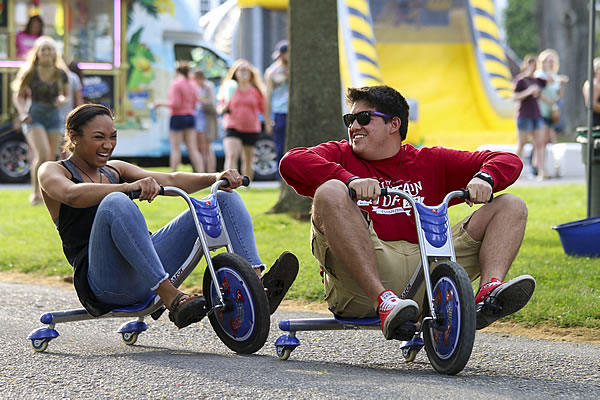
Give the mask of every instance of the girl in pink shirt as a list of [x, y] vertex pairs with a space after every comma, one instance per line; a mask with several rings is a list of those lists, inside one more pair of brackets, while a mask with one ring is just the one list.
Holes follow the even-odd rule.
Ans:
[[253, 174], [252, 160], [256, 142], [261, 131], [261, 123], [258, 114], [264, 114], [265, 107], [264, 86], [260, 74], [248, 61], [241, 59], [235, 62], [226, 75], [217, 96], [218, 102], [218, 112], [224, 114], [223, 124], [226, 131], [224, 140], [225, 158], [224, 169], [236, 169], [241, 153], [242, 163], [242, 173], [252, 178]]
[[187, 149], [190, 161], [195, 172], [204, 172], [202, 157], [198, 150], [197, 143], [197, 136], [195, 128], [195, 107], [197, 100], [197, 86], [194, 80], [188, 78], [190, 70], [188, 65], [182, 64], [176, 68], [176, 77], [169, 87], [168, 96], [168, 102], [157, 102], [155, 106], [167, 106], [171, 108], [170, 127], [170, 135], [169, 135], [171, 151], [170, 156], [170, 168], [174, 173], [181, 162], [181, 144], [184, 140]]
[[33, 47], [35, 40], [42, 35], [44, 26], [43, 21], [39, 15], [33, 15], [29, 20], [24, 30], [19, 32], [16, 36], [16, 55], [18, 59], [25, 60], [27, 54]]

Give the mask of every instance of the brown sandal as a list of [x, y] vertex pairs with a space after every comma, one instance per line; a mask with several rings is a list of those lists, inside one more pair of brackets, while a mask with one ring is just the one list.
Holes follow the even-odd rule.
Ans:
[[[171, 303], [169, 318], [179, 329], [183, 328], [193, 323], [198, 322], [203, 319], [207, 312], [206, 307], [206, 302], [203, 296], [195, 295], [188, 295], [182, 292], [180, 292]], [[183, 296], [190, 296], [188, 297], [182, 301]]]

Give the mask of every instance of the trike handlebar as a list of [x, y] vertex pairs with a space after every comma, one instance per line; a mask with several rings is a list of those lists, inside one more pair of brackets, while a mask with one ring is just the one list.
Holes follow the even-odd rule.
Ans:
[[[127, 195], [131, 200], [138, 199], [141, 193], [141, 190], [137, 190], [133, 191], [130, 191], [126, 193]], [[160, 187], [160, 191], [159, 195], [163, 195], [165, 194], [165, 190], [164, 186], [161, 185]]]
[[[221, 178], [223, 179], [219, 180], [213, 184], [211, 188], [211, 192], [212, 194], [216, 194], [217, 190], [220, 188], [226, 188], [230, 186], [230, 182], [225, 178]], [[250, 178], [247, 176], [243, 176], [242, 179], [242, 185], [245, 186], [249, 186], [250, 182]]]
[[[230, 182], [225, 178], [219, 180], [212, 185], [211, 189], [211, 193], [214, 195], [219, 188], [226, 188], [230, 186]], [[137, 190], [133, 191], [130, 191], [126, 193], [129, 198], [133, 200], [138, 199], [141, 193], [141, 190]], [[246, 176], [242, 176], [242, 186], [249, 186], [251, 180]], [[161, 185], [160, 187], [160, 191], [159, 195], [165, 195], [165, 187]]]
[[[448, 193], [445, 197], [443, 202], [446, 203], [450, 201], [453, 198], [457, 197], [462, 200], [466, 200], [470, 199], [470, 192], [466, 189], [459, 189], [459, 190]], [[382, 188], [380, 196], [397, 195], [404, 197], [408, 196], [406, 193], [396, 189], [388, 188]], [[349, 194], [352, 199], [357, 199], [356, 191], [353, 189], [349, 188]], [[492, 193], [488, 202], [488, 203], [493, 201], [493, 195]]]

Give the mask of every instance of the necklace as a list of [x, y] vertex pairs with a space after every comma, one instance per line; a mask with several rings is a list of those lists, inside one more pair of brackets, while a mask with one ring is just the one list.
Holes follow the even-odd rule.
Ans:
[[[85, 175], [91, 182], [92, 183], [96, 183], [84, 170], [79, 167], [71, 160], [71, 161], [75, 167]], [[98, 171], [99, 178], [100, 178], [98, 183], [101, 183], [102, 181], [102, 175], [100, 171]]]

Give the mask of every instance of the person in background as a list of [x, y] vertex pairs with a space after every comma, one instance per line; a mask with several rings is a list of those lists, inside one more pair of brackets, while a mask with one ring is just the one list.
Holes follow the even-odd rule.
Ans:
[[196, 129], [198, 136], [198, 149], [202, 157], [205, 172], [216, 172], [216, 158], [211, 143], [218, 138], [218, 125], [216, 107], [215, 87], [213, 83], [205, 78], [205, 73], [201, 70], [194, 71], [194, 79], [198, 87], [198, 102], [196, 106]]
[[[18, 113], [28, 145], [32, 153], [31, 168], [31, 182], [34, 190], [30, 198], [30, 204], [35, 205], [40, 204], [42, 200], [37, 174], [39, 168], [43, 162], [56, 159], [62, 138], [63, 128], [59, 109], [66, 103], [70, 90], [68, 70], [61, 56], [57, 51], [56, 42], [51, 38], [44, 35], [37, 39], [24, 64], [19, 70], [15, 79], [12, 83], [13, 97], [13, 103]], [[27, 108], [27, 97], [31, 97], [31, 106]]]
[[33, 15], [28, 21], [23, 31], [20, 31], [16, 36], [16, 58], [23, 60], [26, 58], [27, 54], [33, 47], [36, 40], [43, 34], [44, 24], [42, 18], [38, 15]]
[[273, 56], [275, 60], [265, 71], [266, 94], [265, 111], [265, 130], [267, 134], [273, 135], [276, 151], [278, 164], [283, 156], [286, 136], [286, 125], [288, 112], [289, 92], [289, 65], [288, 40], [283, 40], [277, 43]]
[[567, 76], [558, 74], [559, 66], [559, 57], [556, 51], [552, 49], [546, 49], [539, 54], [537, 64], [537, 68], [533, 77], [545, 79], [547, 82], [546, 86], [541, 90], [538, 100], [540, 111], [544, 124], [544, 140], [545, 144], [551, 143], [555, 144], [557, 139], [554, 125], [559, 122], [553, 120], [553, 112], [560, 112], [558, 102], [563, 96], [565, 84], [569, 81]]
[[543, 180], [545, 172], [545, 144], [543, 128], [543, 122], [537, 100], [542, 90], [546, 85], [546, 80], [541, 78], [535, 78], [534, 74], [536, 67], [536, 57], [531, 54], [525, 57], [521, 66], [521, 73], [515, 79], [515, 84], [513, 92], [513, 99], [519, 102], [517, 114], [518, 141], [517, 150], [517, 154], [522, 160], [524, 146], [531, 136], [533, 140], [533, 155], [532, 166], [537, 172], [537, 176], [538, 180]]
[[[593, 79], [593, 96], [592, 100], [593, 114], [593, 126], [600, 126], [600, 57], [596, 57], [593, 61], [594, 76]], [[590, 81], [586, 80], [583, 86], [582, 91], [586, 107], [589, 107], [589, 82]]]
[[260, 75], [254, 66], [244, 59], [239, 59], [229, 68], [217, 95], [217, 110], [220, 114], [224, 114], [223, 125], [226, 131], [224, 140], [225, 158], [224, 169], [236, 168], [241, 154], [243, 174], [253, 178], [253, 155], [256, 142], [261, 131], [261, 123], [259, 116], [265, 113], [264, 85]]
[[170, 126], [170, 134], [169, 136], [171, 148], [170, 159], [170, 167], [171, 171], [175, 172], [181, 162], [181, 147], [182, 141], [185, 142], [191, 164], [195, 172], [204, 172], [202, 157], [198, 151], [197, 138], [195, 127], [195, 109], [197, 101], [198, 90], [195, 81], [189, 78], [190, 70], [188, 64], [180, 64], [176, 69], [176, 77], [169, 87], [168, 98], [169, 102], [157, 102], [155, 106], [167, 106], [171, 109]]

